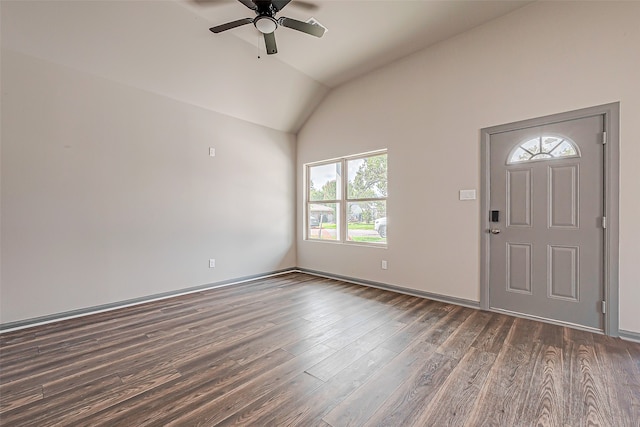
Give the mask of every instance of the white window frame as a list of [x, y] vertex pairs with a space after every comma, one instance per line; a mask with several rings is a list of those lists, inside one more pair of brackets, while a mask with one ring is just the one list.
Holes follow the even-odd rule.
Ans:
[[[383, 155], [387, 155], [388, 160], [388, 149], [374, 151], [304, 164], [304, 181], [303, 234], [306, 241], [353, 245], [386, 248], [388, 245], [388, 240], [383, 243], [365, 242], [352, 241], [347, 239], [348, 236], [347, 207], [350, 203], [356, 203], [384, 201], [388, 210], [388, 196], [375, 198], [352, 199], [348, 197], [348, 174], [347, 163], [350, 161]], [[335, 200], [320, 200], [312, 201], [310, 195], [310, 168], [335, 163], [340, 164], [340, 198]], [[309, 236], [309, 208], [311, 204], [330, 204], [333, 203], [339, 206], [337, 229], [337, 240], [314, 238]], [[388, 180], [388, 170], [387, 172], [387, 182]]]

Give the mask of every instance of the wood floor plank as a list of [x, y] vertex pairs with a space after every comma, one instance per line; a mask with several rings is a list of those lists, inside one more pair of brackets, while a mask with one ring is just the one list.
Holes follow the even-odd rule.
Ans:
[[636, 346], [635, 345], [627, 346], [626, 348], [633, 362], [636, 366], [638, 375], [640, 375], [640, 344]]
[[271, 392], [275, 388], [302, 373], [309, 367], [333, 354], [335, 350], [323, 345], [318, 345], [304, 354], [295, 357], [266, 372], [261, 375], [257, 375], [247, 381], [240, 387], [235, 388], [218, 399], [208, 399], [199, 401], [195, 404], [191, 404], [181, 410], [159, 420], [162, 425], [167, 426], [202, 425], [214, 425], [226, 418], [225, 411], [229, 413], [235, 413]]
[[375, 373], [383, 369], [392, 359], [396, 357], [397, 353], [379, 346], [368, 353], [341, 371], [321, 386], [310, 396], [302, 396], [285, 406], [278, 408], [281, 414], [277, 420], [277, 425], [296, 426], [304, 426], [322, 424], [321, 419], [337, 405], [358, 388]]
[[541, 345], [533, 361], [532, 375], [527, 386], [527, 397], [519, 403], [520, 417], [531, 421], [538, 426], [564, 426], [566, 417], [564, 413], [564, 408], [562, 396], [565, 391], [563, 385], [563, 365], [562, 348], [549, 345]]
[[437, 351], [435, 346], [419, 342], [413, 344], [395, 357], [383, 370], [379, 371], [326, 415], [323, 420], [333, 426], [338, 426], [363, 425], [401, 384], [408, 380], [422, 364], [422, 362], [432, 356]]
[[486, 312], [476, 311], [464, 320], [456, 330], [451, 333], [441, 345], [436, 349], [439, 353], [451, 358], [458, 360], [462, 358], [481, 331], [483, 330], [489, 320], [493, 315]]
[[541, 323], [540, 328], [540, 333], [538, 337], [538, 340], [545, 345], [550, 346], [557, 348], [562, 349], [564, 345], [564, 328], [552, 324], [546, 323]]
[[38, 365], [34, 372], [30, 372], [27, 366], [17, 371], [12, 372], [3, 378], [0, 384], [0, 393], [11, 393], [19, 389], [31, 387], [49, 382], [66, 378], [79, 372], [83, 372], [86, 375], [103, 367], [112, 356], [118, 357], [128, 355], [132, 358], [136, 351], [132, 349], [148, 339], [137, 337], [130, 341], [135, 344], [131, 347], [122, 348], [114, 347], [111, 351], [90, 357], [72, 360], [65, 364], [61, 360], [58, 364], [44, 362]]
[[422, 311], [421, 316], [416, 319], [403, 329], [380, 345], [396, 352], [400, 352], [407, 348], [411, 343], [417, 340], [427, 340], [432, 331], [432, 327], [439, 324], [440, 319], [450, 314], [450, 310], [446, 310], [441, 303], [426, 305]]
[[68, 390], [68, 392], [30, 403], [3, 413], [1, 418], [2, 424], [19, 426], [24, 425], [52, 425], [56, 423], [60, 423], [63, 419], [63, 414], [85, 404], [86, 400], [99, 399], [104, 394], [116, 387], [122, 384], [121, 379], [116, 375], [110, 375], [85, 384], [80, 387]]
[[[640, 378], [637, 373], [636, 367], [633, 361], [632, 361], [626, 348], [616, 345], [611, 346], [601, 342], [596, 342], [595, 347], [595, 351], [599, 364], [599, 371], [601, 376], [606, 376], [605, 386], [606, 386], [613, 423], [617, 425], [632, 425], [634, 422], [640, 424]], [[605, 365], [609, 369], [602, 369]]]
[[496, 354], [471, 348], [460, 361], [436, 393], [430, 403], [411, 420], [407, 420], [408, 424], [419, 426], [462, 426], [473, 409], [481, 389], [496, 358]]
[[611, 417], [605, 390], [602, 386], [602, 379], [598, 377], [598, 363], [595, 353], [592, 334], [579, 331], [571, 331], [565, 341], [564, 352], [565, 356], [563, 373], [565, 388], [565, 394], [569, 394], [574, 397], [564, 402], [565, 425], [610, 425]]
[[176, 426], [207, 425], [310, 426], [333, 427], [346, 425], [485, 426], [640, 426], [640, 344], [573, 329], [443, 303], [302, 273], [290, 273], [274, 276], [0, 334], [0, 426]]
[[71, 426], [79, 419], [85, 419], [80, 425], [95, 425], [97, 417], [93, 414], [99, 413], [104, 409], [117, 405], [141, 395], [151, 390], [158, 389], [173, 384], [173, 382], [179, 379], [180, 375], [174, 370], [166, 369], [168, 370], [156, 372], [154, 376], [142, 376], [132, 381], [128, 381], [121, 386], [112, 388], [109, 393], [102, 397], [96, 396], [90, 401], [85, 397], [80, 401], [81, 405], [70, 405], [63, 414], [56, 419], [52, 420], [51, 424], [56, 425], [62, 420], [65, 426]]
[[424, 337], [424, 342], [430, 344], [438, 346], [442, 345], [448, 338], [451, 334], [455, 332], [457, 328], [459, 328], [470, 315], [474, 314], [474, 310], [463, 307], [453, 307], [444, 319], [447, 321], [438, 321], [430, 331], [430, 333]]
[[[41, 347], [50, 342], [66, 344], [70, 337], [86, 336], [94, 333], [104, 339], [114, 332], [119, 333], [125, 324], [128, 331], [133, 331], [139, 326], [157, 325], [167, 318], [175, 320], [175, 315], [160, 316], [156, 313], [165, 308], [188, 303], [196, 308], [204, 306], [209, 308], [218, 307], [224, 307], [224, 310], [216, 310], [216, 314], [225, 313], [236, 313], [238, 307], [245, 306], [242, 301], [252, 303], [256, 301], [256, 294], [262, 288], [269, 290], [283, 283], [296, 282], [296, 280], [281, 278], [273, 278], [264, 281], [264, 283], [245, 283], [233, 287], [217, 289], [215, 297], [211, 298], [206, 297], [204, 292], [180, 296], [158, 302], [153, 302], [97, 314], [91, 316], [92, 321], [78, 325], [73, 319], [40, 326], [34, 336], [33, 343]], [[224, 295], [229, 295], [233, 302], [233, 307], [228, 307], [232, 304], [224, 304], [227, 300]], [[260, 292], [259, 297], [264, 299], [264, 292]], [[20, 330], [8, 335], [21, 334]], [[243, 295], [240, 299], [235, 295]], [[181, 320], [186, 319], [182, 315]], [[6, 342], [2, 347], [6, 347]]]
[[[171, 390], [169, 399], [166, 391], [162, 388], [148, 389], [134, 395], [119, 399], [108, 406], [93, 412], [80, 419], [68, 423], [69, 426], [91, 426], [98, 427], [121, 426], [137, 426], [149, 424], [163, 425], [158, 420], [171, 414], [179, 413], [184, 409], [191, 408], [192, 404], [209, 399], [219, 398], [227, 392], [231, 391], [260, 372], [274, 368], [292, 358], [290, 354], [280, 350], [257, 361], [250, 366], [242, 367], [233, 361], [226, 359], [218, 360], [196, 374], [178, 377], [167, 383]], [[139, 411], [141, 407], [147, 408], [143, 411]]]
[[417, 419], [436, 394], [457, 363], [455, 359], [442, 355], [436, 351], [428, 358], [420, 363], [411, 376], [398, 387], [394, 391], [365, 423], [366, 426], [379, 426], [383, 425], [394, 426], [411, 425], [413, 421]]
[[278, 425], [282, 425], [282, 420], [287, 414], [286, 409], [287, 405], [298, 398], [307, 398], [317, 390], [324, 382], [304, 372], [285, 382], [273, 390], [244, 408], [226, 419], [216, 423], [216, 426], [241, 426], [254, 425], [259, 426]]
[[428, 310], [430, 306], [435, 305], [441, 306], [444, 305], [435, 301], [424, 299], [418, 299], [410, 297], [402, 304], [394, 307], [401, 312], [395, 317], [395, 320], [404, 323], [409, 324], [422, 318]]
[[326, 381], [346, 367], [382, 343], [389, 337], [395, 334], [406, 325], [403, 323], [392, 321], [384, 324], [371, 331], [355, 341], [337, 351], [331, 356], [325, 359], [314, 366], [309, 368], [306, 372], [324, 381]]
[[[28, 347], [32, 346], [36, 335], [35, 328], [27, 328], [27, 329], [11, 331], [0, 334], [0, 346], [3, 350], [22, 345], [26, 345]], [[52, 327], [49, 325], [41, 325], [37, 330], [42, 330], [45, 326]]]
[[[69, 358], [63, 366], [55, 370], [59, 379], [63, 380], [69, 377], [71, 372], [80, 370], [84, 371], [84, 375], [90, 375], [90, 371], [99, 371], [102, 364], [116, 357], [121, 361], [131, 361], [145, 354], [154, 357], [159, 354], [166, 356], [166, 349], [174, 347], [179, 341], [182, 347], [178, 350], [182, 352], [205, 345], [209, 342], [221, 339], [217, 331], [220, 327], [210, 329], [206, 332], [198, 335], [180, 330], [169, 338], [165, 337], [160, 337], [156, 339], [148, 339], [144, 337], [134, 337], [124, 346], [108, 347], [106, 351], [88, 354], [84, 353], [80, 359]], [[23, 387], [39, 381], [46, 371], [37, 370], [22, 382], [9, 382], [10, 387], [18, 386]], [[299, 321], [294, 317], [286, 324], [274, 328], [274, 333], [298, 327]], [[238, 337], [250, 340], [252, 339], [244, 337], [241, 332], [232, 337], [221, 336], [229, 343], [233, 343]], [[55, 361], [45, 361], [39, 366], [51, 366]], [[101, 377], [101, 372], [95, 372], [96, 377]], [[140, 348], [143, 343], [145, 348], [141, 353]], [[21, 372], [14, 372], [13, 376], [19, 375]], [[0, 383], [0, 390], [4, 387]]]
[[379, 316], [375, 316], [352, 327], [345, 330], [341, 333], [334, 336], [324, 341], [323, 344], [328, 346], [337, 350], [341, 349], [356, 341], [360, 338], [366, 335], [366, 334], [390, 321], [384, 314]]
[[[86, 360], [102, 350], [112, 348], [118, 349], [133, 345], [150, 337], [145, 330], [138, 330], [138, 321], [131, 324], [127, 324], [118, 335], [112, 335], [108, 333], [100, 337], [100, 342], [90, 341], [87, 346], [69, 347], [59, 354], [40, 354], [38, 360], [31, 363], [27, 369], [32, 376], [41, 371], [49, 371], [57, 363], [68, 365], [76, 360], [81, 361]], [[182, 334], [186, 329], [179, 326], [188, 325], [192, 328], [200, 324], [207, 324], [211, 331], [211, 323], [219, 319], [216, 316], [212, 317], [206, 314], [202, 313], [196, 316], [189, 314], [177, 319], [170, 319], [171, 328], [165, 330], [164, 339], [169, 335], [169, 331], [173, 331], [177, 334]], [[11, 380], [11, 376], [22, 375], [21, 371], [8, 368], [2, 377], [4, 381]], [[155, 322], [149, 320], [146, 324], [153, 324], [155, 328], [159, 328], [169, 319], [162, 316]], [[236, 313], [242, 318], [243, 312]], [[255, 316], [254, 310], [250, 316]], [[91, 337], [100, 336], [92, 334]]]
[[479, 334], [471, 345], [473, 347], [485, 352], [497, 354], [501, 351], [505, 340], [509, 333], [514, 322], [515, 318], [508, 316], [494, 314], [484, 328]]
[[[294, 354], [300, 354], [320, 343], [331, 345], [326, 341], [335, 336], [345, 334], [348, 330], [352, 337], [345, 345], [353, 341], [353, 334], [351, 330], [360, 326], [360, 325], [369, 323], [373, 319], [385, 315], [385, 311], [388, 309], [387, 305], [379, 304], [374, 305], [365, 305], [356, 307], [349, 310], [350, 314], [344, 316], [339, 321], [322, 328], [312, 330], [308, 330], [296, 341], [290, 344], [283, 346], [284, 349]], [[333, 343], [332, 348], [339, 348]]]
[[517, 318], [513, 320], [515, 327], [510, 330], [510, 334], [504, 340], [508, 341], [509, 345], [515, 348], [524, 350], [532, 348], [532, 344], [535, 342], [540, 342], [540, 338], [544, 325], [544, 323], [522, 318]]
[[33, 344], [32, 342], [28, 342], [21, 345], [17, 345], [10, 347], [4, 347], [0, 346], [0, 360], [2, 360], [2, 365], [0, 368], [1, 369], [12, 361], [17, 361], [15, 362], [20, 363], [21, 359], [28, 358], [38, 355], [38, 346]]
[[41, 386], [34, 386], [34, 387], [22, 389], [14, 393], [0, 393], [0, 413], [4, 413], [26, 405], [30, 403], [39, 401], [44, 398], [43, 387]]
[[[466, 425], [516, 425], [519, 419], [518, 404], [526, 395], [525, 382], [531, 375], [531, 359], [541, 345], [532, 339], [539, 327], [527, 320], [517, 318], [512, 328], [480, 392], [474, 408], [468, 418]], [[532, 334], [527, 337], [522, 337], [518, 326], [522, 326], [522, 330]]]

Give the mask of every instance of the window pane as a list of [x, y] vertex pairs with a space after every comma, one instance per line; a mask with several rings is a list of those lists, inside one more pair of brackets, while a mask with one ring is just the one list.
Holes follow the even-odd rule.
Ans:
[[333, 163], [309, 167], [309, 201], [333, 200], [337, 200], [341, 198], [341, 165], [339, 161], [335, 163]]
[[387, 197], [387, 154], [380, 155], [357, 159], [349, 160], [347, 164], [348, 177], [347, 192], [349, 199], [377, 198], [382, 197]]
[[518, 147], [510, 158], [509, 163], [514, 163], [521, 162], [529, 160], [532, 156], [529, 152], [526, 151], [519, 147]]
[[348, 221], [347, 230], [347, 240], [357, 242], [361, 242], [386, 244], [387, 237], [386, 201], [361, 202], [352, 202], [347, 204], [347, 217]]
[[552, 153], [554, 157], [560, 157], [577, 156], [577, 153], [578, 154], [576, 150], [568, 141], [565, 141], [557, 147]]
[[535, 155], [536, 154], [540, 152], [540, 149], [541, 141], [539, 138], [537, 138], [530, 140], [523, 143], [519, 146], [526, 150]]
[[555, 137], [544, 137], [542, 143], [542, 152], [545, 153], [550, 153], [562, 140], [562, 139]]
[[307, 235], [309, 239], [332, 240], [339, 240], [339, 203], [309, 203], [308, 206]]

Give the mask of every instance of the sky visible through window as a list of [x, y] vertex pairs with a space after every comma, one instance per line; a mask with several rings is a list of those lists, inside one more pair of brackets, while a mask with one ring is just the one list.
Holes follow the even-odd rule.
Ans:
[[329, 182], [337, 179], [340, 175], [340, 163], [331, 163], [329, 164], [314, 166], [310, 168], [310, 179], [314, 188], [318, 190], [322, 188]]

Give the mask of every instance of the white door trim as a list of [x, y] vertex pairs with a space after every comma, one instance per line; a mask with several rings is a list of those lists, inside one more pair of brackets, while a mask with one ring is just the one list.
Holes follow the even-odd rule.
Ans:
[[485, 310], [498, 311], [490, 309], [489, 290], [490, 241], [488, 231], [490, 227], [489, 219], [490, 199], [490, 138], [493, 134], [587, 117], [600, 115], [604, 117], [604, 129], [607, 139], [604, 152], [604, 210], [607, 222], [604, 232], [604, 293], [603, 298], [606, 303], [606, 309], [604, 315], [604, 333], [610, 336], [619, 337], [619, 265], [618, 261], [619, 257], [619, 113], [620, 103], [608, 104], [486, 128], [481, 130], [481, 187], [482, 191], [480, 209], [481, 272], [480, 307]]

